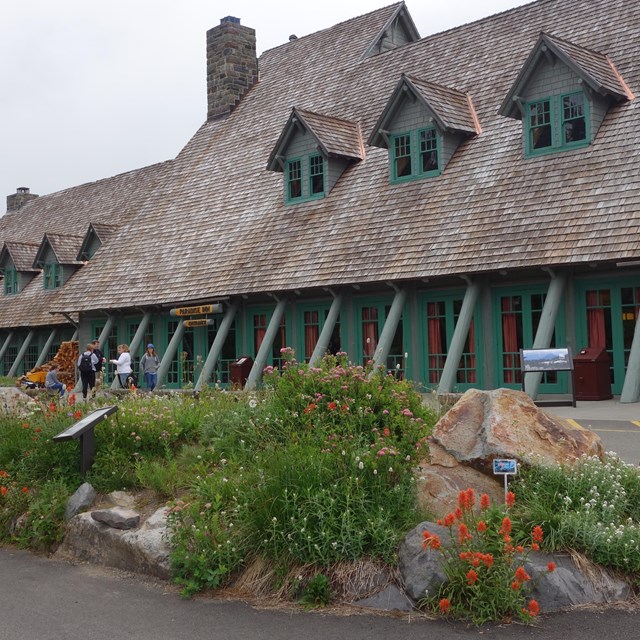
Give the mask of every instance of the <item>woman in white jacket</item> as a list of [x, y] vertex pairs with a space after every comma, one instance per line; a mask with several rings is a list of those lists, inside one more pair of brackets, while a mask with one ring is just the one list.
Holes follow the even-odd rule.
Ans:
[[129, 352], [129, 347], [125, 343], [117, 346], [118, 358], [110, 360], [111, 363], [116, 365], [116, 372], [121, 388], [127, 388], [128, 386], [126, 382], [127, 377], [132, 373], [131, 360], [131, 356]]

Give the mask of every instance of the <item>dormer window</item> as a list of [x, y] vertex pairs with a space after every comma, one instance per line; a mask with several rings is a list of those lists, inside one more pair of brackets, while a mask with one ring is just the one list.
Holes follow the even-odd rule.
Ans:
[[587, 146], [594, 141], [597, 131], [612, 103], [635, 98], [607, 56], [553, 36], [543, 33], [529, 56], [501, 106], [500, 115], [523, 120], [524, 149], [527, 156], [535, 156]]
[[[441, 174], [458, 146], [468, 137], [478, 135], [481, 131], [470, 96], [462, 92], [413, 77], [403, 75], [396, 86], [369, 139], [369, 145], [389, 149], [390, 182], [401, 182], [437, 176]], [[407, 122], [415, 123], [415, 128], [407, 130]]]
[[9, 295], [13, 294], [18, 293], [18, 273], [16, 269], [8, 268], [4, 270], [4, 291], [5, 295]]
[[270, 156], [267, 166], [267, 170], [284, 172], [285, 182], [285, 204], [295, 204], [326, 197], [342, 174], [351, 163], [364, 159], [364, 151], [359, 124], [294, 108]]
[[417, 178], [435, 176], [440, 174], [439, 159], [439, 135], [434, 126], [429, 128], [396, 134], [391, 136], [392, 143], [391, 148], [392, 181], [400, 181]]
[[61, 287], [63, 282], [63, 274], [62, 265], [55, 263], [45, 263], [43, 266], [44, 284], [44, 288], [48, 290]]
[[588, 129], [587, 102], [582, 92], [570, 94], [548, 97], [542, 100], [530, 102], [526, 106], [529, 130], [527, 144], [527, 153], [534, 154], [587, 145], [589, 140]]

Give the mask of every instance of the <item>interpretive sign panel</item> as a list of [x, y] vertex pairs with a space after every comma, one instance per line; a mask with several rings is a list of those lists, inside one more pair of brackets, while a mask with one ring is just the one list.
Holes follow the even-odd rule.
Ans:
[[562, 348], [524, 349], [520, 349], [521, 359], [521, 370], [524, 372], [566, 371], [573, 370], [573, 364], [571, 350], [567, 347]]

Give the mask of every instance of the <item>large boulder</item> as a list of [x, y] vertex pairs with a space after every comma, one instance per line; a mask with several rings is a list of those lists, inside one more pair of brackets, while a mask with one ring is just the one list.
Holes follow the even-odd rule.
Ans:
[[170, 531], [167, 527], [166, 508], [162, 507], [155, 512], [136, 529], [125, 530], [112, 527], [93, 518], [91, 512], [79, 513], [68, 522], [65, 538], [55, 554], [58, 558], [84, 561], [99, 565], [108, 566], [167, 579], [170, 574], [169, 560], [170, 546]]
[[604, 448], [600, 439], [596, 434], [564, 419], [550, 415], [538, 408], [528, 395], [522, 392], [506, 389], [487, 391], [473, 389], [466, 392], [454, 407], [450, 409], [436, 425], [430, 440], [444, 449], [459, 462], [488, 474], [492, 474], [492, 462], [494, 458], [514, 458], [523, 462], [564, 463], [574, 461], [584, 455], [604, 457]]
[[27, 395], [22, 389], [14, 387], [0, 387], [0, 416], [5, 415], [9, 415], [22, 417], [26, 417], [38, 406], [36, 401]]

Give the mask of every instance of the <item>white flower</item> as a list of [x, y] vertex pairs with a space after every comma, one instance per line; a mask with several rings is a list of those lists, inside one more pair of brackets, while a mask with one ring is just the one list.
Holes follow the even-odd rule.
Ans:
[[360, 470], [364, 469], [364, 464], [361, 460], [358, 465], [358, 467]]
[[254, 398], [251, 398], [249, 402], [249, 407], [253, 409], [256, 408], [258, 403], [257, 402]]

